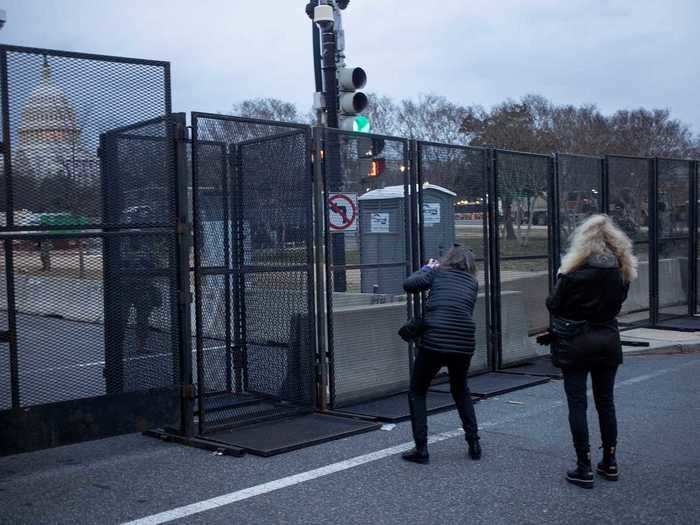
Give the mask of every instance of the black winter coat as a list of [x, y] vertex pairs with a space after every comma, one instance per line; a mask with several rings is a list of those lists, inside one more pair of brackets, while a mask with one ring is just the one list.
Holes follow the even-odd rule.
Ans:
[[426, 328], [419, 344], [422, 349], [430, 351], [465, 354], [471, 356], [475, 349], [475, 326], [472, 317], [478, 294], [478, 282], [474, 276], [458, 270], [433, 269], [417, 271], [404, 282], [404, 289], [411, 294], [430, 290], [423, 318]]
[[616, 318], [627, 295], [630, 285], [624, 282], [617, 260], [611, 256], [592, 256], [584, 266], [572, 272], [559, 275], [556, 287], [545, 303], [552, 316], [573, 320], [587, 320], [588, 324], [581, 334], [568, 341], [554, 337], [551, 348], [554, 365], [563, 368], [588, 368], [596, 366], [614, 366], [622, 363], [622, 350], [618, 326]]

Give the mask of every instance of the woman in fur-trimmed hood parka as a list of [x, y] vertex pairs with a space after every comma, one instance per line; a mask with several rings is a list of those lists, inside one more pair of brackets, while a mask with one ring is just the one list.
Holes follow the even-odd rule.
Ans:
[[614, 401], [614, 385], [617, 368], [622, 362], [622, 351], [618, 325], [616, 318], [627, 295], [630, 283], [637, 277], [637, 258], [633, 255], [631, 240], [605, 215], [594, 215], [581, 224], [572, 235], [570, 249], [564, 257], [559, 272], [556, 287], [546, 303], [553, 319], [549, 333], [539, 340], [550, 343], [553, 363], [562, 369], [569, 410], [569, 421], [577, 457], [577, 469], [567, 472], [567, 481], [586, 488], [593, 488], [589, 437], [587, 425], [587, 376], [591, 375], [595, 404], [599, 416], [603, 453], [603, 461], [597, 465], [597, 472], [606, 480], [617, 481], [619, 474], [615, 454], [617, 443], [617, 424]]

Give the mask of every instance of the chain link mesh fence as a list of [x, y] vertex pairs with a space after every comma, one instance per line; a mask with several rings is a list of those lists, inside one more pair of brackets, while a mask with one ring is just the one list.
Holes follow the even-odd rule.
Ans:
[[411, 266], [411, 246], [408, 143], [404, 140], [378, 136], [346, 133], [333, 130], [321, 130], [326, 211], [327, 316], [328, 332], [329, 376], [331, 406], [338, 407], [403, 391], [407, 388], [410, 372], [410, 357], [408, 345], [398, 336], [397, 331], [407, 318], [409, 305], [402, 286]]
[[692, 162], [682, 160], [658, 159], [657, 174], [656, 216], [658, 245], [657, 249], [658, 261], [658, 294], [659, 320], [688, 315], [689, 286], [690, 278], [690, 195]]
[[[6, 334], [0, 341], [0, 410], [5, 410], [12, 407], [12, 387], [18, 383], [12, 378], [11, 365], [11, 360], [13, 356], [9, 342], [9, 329], [10, 325], [9, 318], [10, 314], [6, 289], [7, 284], [10, 273], [7, 257], [8, 253], [5, 249], [6, 244], [9, 245], [11, 241], [0, 241], [0, 290], [0, 329], [0, 333]], [[1, 173], [0, 178], [4, 178]]]
[[193, 161], [195, 170], [193, 215], [197, 241], [195, 263], [197, 303], [197, 364], [200, 431], [260, 418], [313, 410], [315, 400], [315, 319], [313, 265], [312, 175], [310, 165], [310, 129], [306, 127], [212, 115], [193, 114]]
[[499, 299], [501, 335], [501, 366], [518, 363], [538, 355], [542, 351], [532, 336], [546, 329], [549, 325], [549, 315], [544, 305], [550, 286], [550, 242], [549, 219], [551, 212], [549, 202], [553, 173], [551, 157], [503, 151], [496, 151], [496, 190], [498, 262], [500, 294]]
[[621, 310], [620, 323], [627, 324], [646, 322], [649, 318], [649, 296], [650, 286], [649, 247], [649, 194], [652, 163], [651, 159], [641, 158], [608, 156], [607, 160], [608, 182], [608, 213], [616, 223], [633, 240], [635, 253], [639, 260], [639, 278], [631, 284], [628, 297]]
[[33, 52], [7, 48], [6, 55], [10, 130], [12, 174], [12, 200], [15, 226], [25, 229], [32, 227], [43, 230], [62, 229], [69, 227], [103, 226], [100, 166], [97, 150], [102, 133], [113, 129], [163, 116], [170, 96], [165, 87], [166, 64], [141, 61], [116, 61], [37, 50]]
[[487, 232], [488, 209], [486, 197], [488, 150], [418, 142], [418, 160], [419, 180], [423, 213], [420, 219], [421, 241], [421, 262], [425, 262], [431, 258], [440, 259], [455, 242], [471, 250], [477, 262], [479, 287], [479, 295], [474, 315], [476, 326], [476, 349], [470, 365], [470, 372], [480, 372], [489, 368], [488, 343], [489, 310], [487, 306], [488, 295], [487, 272], [488, 243]]
[[558, 211], [559, 215], [558, 222], [560, 245], [559, 260], [568, 248], [570, 237], [574, 230], [579, 225], [587, 218], [602, 211], [602, 183], [603, 167], [602, 158], [562, 154], [557, 155]]
[[700, 275], [698, 275], [700, 272], [700, 223], [700, 160], [694, 160], [694, 176], [695, 192], [690, 192], [693, 196], [690, 200], [696, 200], [691, 205], [695, 207], [695, 230], [691, 233], [695, 235], [694, 243], [696, 247], [691, 251], [690, 256], [695, 258], [694, 263], [690, 268], [694, 268], [695, 292], [695, 303], [693, 312], [697, 314], [700, 310]]

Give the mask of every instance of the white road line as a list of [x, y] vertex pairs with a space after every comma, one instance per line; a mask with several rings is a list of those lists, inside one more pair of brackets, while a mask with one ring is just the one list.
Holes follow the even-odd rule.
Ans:
[[[121, 525], [158, 525], [224, 506], [330, 475], [399, 454], [413, 447], [413, 442], [406, 442], [398, 445], [327, 465], [322, 467], [268, 482], [191, 504], [183, 506], [128, 522]], [[536, 414], [548, 411], [564, 404], [564, 399], [536, 409], [519, 412], [515, 415], [484, 423], [479, 425], [479, 429], [486, 429], [519, 419], [530, 417]], [[688, 366], [700, 364], [700, 361], [691, 361], [680, 366], [663, 369], [655, 372], [624, 380], [616, 383], [616, 388], [649, 380], [670, 373], [677, 371]], [[431, 444], [462, 436], [463, 432], [461, 428], [429, 436], [428, 442]]]

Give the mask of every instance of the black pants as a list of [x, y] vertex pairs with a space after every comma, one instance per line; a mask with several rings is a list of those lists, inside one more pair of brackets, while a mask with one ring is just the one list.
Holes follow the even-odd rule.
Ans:
[[573, 370], [563, 370], [564, 384], [569, 410], [569, 420], [574, 446], [578, 450], [587, 450], [590, 446], [587, 419], [587, 375], [591, 373], [593, 394], [599, 420], [602, 444], [604, 447], [615, 446], [617, 442], [617, 422], [614, 401], [614, 386], [617, 366], [611, 367], [597, 367], [589, 369]]
[[409, 400], [414, 441], [418, 447], [427, 446], [427, 418], [426, 395], [433, 379], [444, 365], [448, 368], [451, 393], [455, 401], [462, 423], [466, 439], [475, 438], [479, 435], [475, 413], [467, 381], [467, 374], [471, 360], [471, 356], [419, 350], [414, 366], [409, 395]]

